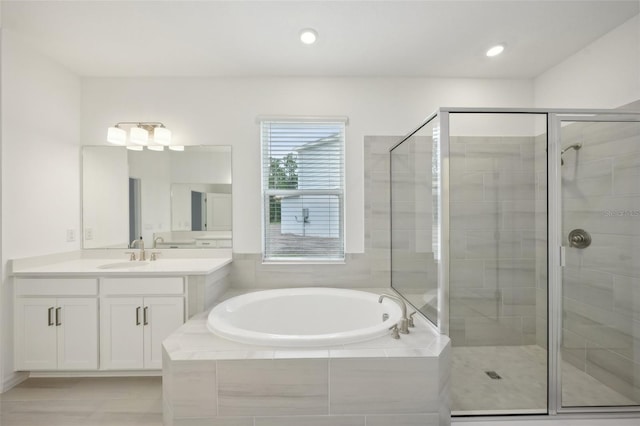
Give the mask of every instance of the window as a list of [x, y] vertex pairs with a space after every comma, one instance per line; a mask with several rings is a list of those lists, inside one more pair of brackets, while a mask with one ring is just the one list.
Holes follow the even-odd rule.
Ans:
[[263, 218], [264, 239], [263, 260], [344, 260], [344, 231], [343, 227], [344, 205], [344, 145], [345, 121], [261, 121], [262, 158]]

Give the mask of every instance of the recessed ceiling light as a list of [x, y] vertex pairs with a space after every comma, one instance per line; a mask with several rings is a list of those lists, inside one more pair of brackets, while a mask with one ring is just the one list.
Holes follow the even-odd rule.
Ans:
[[316, 31], [310, 28], [306, 28], [308, 29], [303, 29], [300, 33], [300, 39], [302, 43], [307, 44], [312, 44], [316, 42], [318, 35]]
[[502, 53], [503, 52], [505, 48], [504, 45], [496, 45], [492, 47], [486, 52], [486, 56], [490, 57], [494, 57]]

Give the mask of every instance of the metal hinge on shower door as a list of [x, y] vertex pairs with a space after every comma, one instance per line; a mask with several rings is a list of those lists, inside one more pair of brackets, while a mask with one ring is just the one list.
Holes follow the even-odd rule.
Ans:
[[566, 247], [562, 246], [560, 246], [560, 254], [559, 259], [560, 263], [560, 267], [565, 267], [566, 265]]

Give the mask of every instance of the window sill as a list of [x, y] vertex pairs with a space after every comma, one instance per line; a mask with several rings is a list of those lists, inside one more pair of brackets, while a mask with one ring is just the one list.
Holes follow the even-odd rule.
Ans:
[[345, 265], [347, 260], [343, 259], [331, 260], [307, 259], [289, 259], [283, 260], [267, 259], [263, 259], [262, 265]]

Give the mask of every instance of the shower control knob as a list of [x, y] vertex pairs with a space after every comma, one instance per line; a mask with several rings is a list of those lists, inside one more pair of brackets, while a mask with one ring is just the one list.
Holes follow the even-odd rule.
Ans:
[[582, 229], [573, 229], [569, 234], [568, 239], [570, 246], [576, 248], [583, 249], [590, 246], [592, 240], [590, 234], [586, 231]]

